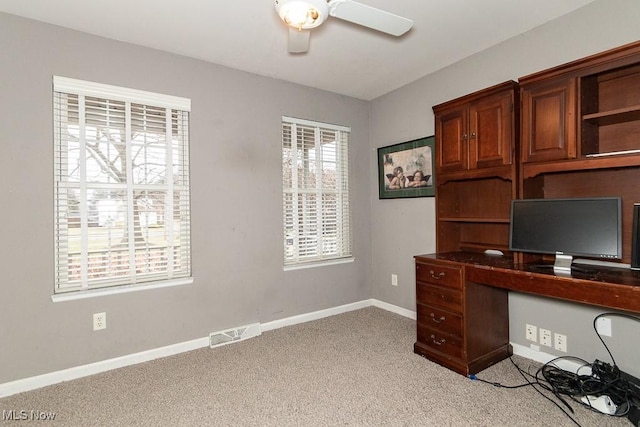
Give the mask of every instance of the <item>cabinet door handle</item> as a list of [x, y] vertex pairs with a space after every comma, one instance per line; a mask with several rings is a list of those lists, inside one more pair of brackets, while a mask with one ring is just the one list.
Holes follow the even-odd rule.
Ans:
[[474, 132], [472, 132], [470, 138], [472, 139], [476, 138], [476, 133]]
[[431, 337], [433, 343], [437, 345], [441, 345], [447, 341], [443, 338], [439, 340], [436, 339], [435, 335], [432, 334]]
[[445, 273], [444, 272], [440, 272], [437, 276], [433, 270], [430, 270], [430, 274], [432, 278], [436, 280], [440, 280], [444, 278], [445, 277]]
[[430, 313], [430, 317], [431, 317], [433, 322], [436, 323], [440, 323], [445, 320], [445, 317], [443, 316], [439, 317], [441, 318], [436, 318], [434, 313]]
[[462, 137], [463, 140], [467, 140], [468, 139], [468, 135], [467, 134], [463, 134]]

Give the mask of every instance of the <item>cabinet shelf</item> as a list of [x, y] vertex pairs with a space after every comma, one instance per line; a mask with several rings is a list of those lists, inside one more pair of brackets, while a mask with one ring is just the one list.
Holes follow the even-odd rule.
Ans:
[[582, 118], [586, 121], [601, 126], [624, 123], [634, 121], [640, 120], [640, 106], [632, 106], [613, 110], [583, 115]]
[[513, 181], [513, 168], [510, 164], [505, 166], [501, 166], [482, 169], [471, 170], [456, 172], [449, 172], [440, 174], [436, 180], [436, 185], [442, 185], [454, 181], [476, 180], [486, 178], [499, 178], [506, 181]]
[[509, 218], [493, 218], [471, 217], [439, 217], [438, 220], [445, 222], [470, 223], [488, 223], [507, 224], [511, 223]]
[[504, 255], [508, 257], [512, 257], [512, 254], [508, 245], [492, 244], [473, 243], [467, 242], [460, 242], [460, 251], [465, 251], [477, 253], [481, 253], [487, 250], [497, 250], [501, 251]]
[[577, 159], [553, 162], [533, 163], [523, 165], [523, 179], [529, 179], [547, 173], [554, 173], [572, 171], [579, 171], [616, 168], [636, 167], [640, 166], [640, 154], [624, 154], [616, 155], [614, 152], [609, 155], [584, 159]]

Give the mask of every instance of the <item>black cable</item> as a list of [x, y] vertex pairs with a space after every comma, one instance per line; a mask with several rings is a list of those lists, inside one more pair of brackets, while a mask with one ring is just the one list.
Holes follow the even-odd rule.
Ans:
[[599, 318], [616, 316], [640, 322], [640, 317], [624, 313], [612, 312], [606, 312], [600, 314], [593, 319], [593, 326], [595, 333], [609, 355], [611, 359], [613, 366], [597, 360], [594, 362], [595, 374], [610, 383], [610, 388], [603, 394], [607, 394], [617, 404], [626, 404], [627, 408], [626, 411], [629, 412], [632, 405], [640, 408], [640, 385], [632, 383], [623, 377], [613, 355], [600, 334], [597, 329], [597, 322]]
[[[473, 380], [477, 380], [481, 382], [486, 383], [495, 387], [511, 389], [530, 386], [543, 397], [555, 405], [559, 409], [575, 424], [579, 427], [581, 426], [566, 410], [555, 401], [546, 395], [535, 386], [538, 386], [549, 391], [549, 387], [543, 384], [537, 376], [525, 371], [516, 364], [512, 357], [508, 358], [516, 368], [525, 381], [525, 383], [511, 386], [504, 385], [500, 383], [487, 381], [479, 378], [475, 375], [470, 375], [469, 378]], [[560, 399], [569, 409], [573, 413], [573, 409], [561, 397]], [[536, 381], [531, 381], [528, 377], [530, 377]]]
[[[640, 318], [622, 313], [608, 312], [600, 314], [593, 319], [593, 327], [598, 337], [611, 359], [613, 366], [598, 360], [591, 364], [580, 358], [572, 356], [566, 356], [558, 357], [546, 363], [533, 374], [520, 368], [511, 357], [509, 359], [519, 372], [526, 382], [522, 384], [512, 385], [505, 385], [498, 382], [492, 382], [479, 378], [475, 375], [470, 375], [469, 378], [500, 388], [513, 389], [530, 386], [562, 411], [576, 425], [581, 426], [571, 415], [574, 411], [567, 398], [598, 413], [604, 413], [592, 407], [589, 398], [586, 403], [581, 399], [586, 396], [608, 396], [617, 407], [616, 414], [607, 414], [616, 417], [627, 417], [633, 405], [637, 407], [640, 403], [640, 387], [623, 378], [621, 373], [610, 350], [597, 330], [597, 320], [602, 317], [609, 316], [619, 316], [640, 322]], [[579, 368], [574, 372], [567, 371], [559, 367], [556, 362], [568, 359], [580, 362]], [[545, 390], [553, 394], [567, 409], [543, 393], [540, 389]], [[584, 368], [590, 368], [590, 373], [586, 375], [579, 372]]]
[[611, 316], [615, 316], [627, 318], [635, 321], [640, 322], [640, 318], [635, 316], [623, 313], [610, 312], [606, 312], [598, 315], [594, 318], [593, 323], [593, 328], [597, 336], [603, 345], [605, 349], [609, 355], [614, 366], [618, 366], [611, 352], [606, 344], [602, 338], [601, 334], [597, 331], [597, 320], [602, 317]]
[[[618, 417], [624, 417], [627, 415], [629, 408], [628, 400], [625, 393], [617, 387], [618, 378], [607, 379], [599, 378], [589, 375], [580, 375], [579, 372], [581, 368], [592, 366], [580, 358], [572, 357], [559, 357], [542, 366], [538, 371], [545, 379], [549, 385], [548, 390], [552, 393], [570, 409], [569, 403], [565, 400], [564, 396], [568, 397], [572, 400], [597, 412], [602, 413], [592, 407], [589, 400], [585, 402], [576, 398], [577, 397], [581, 398], [588, 395], [595, 396], [608, 395], [612, 400], [620, 409], [614, 414], [607, 415]], [[562, 359], [575, 359], [584, 362], [582, 366], [575, 373], [561, 369], [554, 362]]]

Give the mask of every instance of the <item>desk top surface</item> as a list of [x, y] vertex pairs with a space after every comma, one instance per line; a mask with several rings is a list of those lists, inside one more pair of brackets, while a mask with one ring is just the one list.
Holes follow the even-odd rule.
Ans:
[[424, 262], [435, 261], [457, 267], [464, 267], [464, 283], [475, 284], [500, 288], [508, 290], [597, 306], [640, 313], [640, 271], [623, 268], [602, 267], [589, 265], [585, 271], [573, 271], [569, 274], [555, 274], [551, 266], [515, 264], [512, 258], [506, 256], [492, 255], [477, 252], [448, 252], [414, 256], [416, 262]]
[[583, 281], [631, 287], [640, 293], [640, 271], [627, 268], [620, 268], [591, 265], [579, 264], [579, 270], [572, 270], [570, 274], [554, 274], [553, 264], [515, 264], [513, 258], [506, 256], [490, 255], [479, 252], [464, 252], [450, 252], [416, 255], [414, 259], [435, 260], [468, 265], [478, 269], [497, 270], [504, 270], [516, 276], [539, 277], [548, 280], [578, 282]]

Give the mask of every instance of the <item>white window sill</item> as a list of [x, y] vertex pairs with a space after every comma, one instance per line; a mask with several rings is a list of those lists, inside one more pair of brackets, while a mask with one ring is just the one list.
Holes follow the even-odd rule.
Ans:
[[126, 293], [147, 290], [186, 285], [193, 283], [193, 277], [179, 279], [157, 282], [152, 282], [147, 284], [115, 286], [113, 287], [80, 291], [71, 291], [71, 292], [55, 294], [51, 296], [52, 302], [59, 302], [90, 298]]
[[298, 264], [290, 265], [283, 266], [283, 270], [286, 271], [296, 270], [310, 268], [320, 267], [324, 266], [342, 264], [354, 262], [355, 259], [352, 257], [350, 258], [333, 259], [324, 261], [312, 262], [302, 264]]

